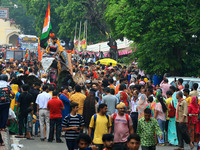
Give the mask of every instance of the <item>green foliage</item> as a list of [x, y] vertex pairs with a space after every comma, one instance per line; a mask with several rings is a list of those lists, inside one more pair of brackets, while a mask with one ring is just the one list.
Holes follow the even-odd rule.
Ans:
[[[82, 20], [82, 34], [81, 39], [83, 36], [83, 25], [84, 21], [88, 20], [88, 41], [97, 42], [102, 41], [100, 40], [105, 40], [106, 36], [105, 35], [106, 27], [104, 27], [103, 18], [103, 13], [102, 9], [97, 9], [100, 8], [99, 4], [102, 4], [101, 6], [105, 6], [101, 3], [105, 1], [92, 0], [94, 1], [86, 0], [49, 0], [50, 3], [51, 19], [52, 28], [57, 37], [64, 39], [66, 41], [73, 40], [75, 32], [75, 25], [77, 21], [78, 23]], [[47, 9], [48, 1], [44, 0], [43, 1], [39, 0], [20, 0], [23, 4], [23, 5], [28, 11], [28, 15], [32, 15], [36, 18], [35, 23], [35, 29], [39, 37], [41, 34], [42, 29], [46, 11]], [[94, 22], [94, 20], [93, 16], [98, 15], [96, 14], [100, 14], [101, 15], [94, 17], [96, 18], [96, 22]], [[78, 24], [77, 32], [77, 36], [78, 38], [79, 25]], [[92, 4], [96, 6], [91, 7], [87, 7], [92, 5]], [[93, 8], [94, 9], [89, 9], [89, 8]]]
[[[199, 48], [200, 44], [199, 37], [200, 37], [197, 22], [199, 22], [199, 17], [196, 15], [196, 19], [194, 19], [193, 15], [196, 14], [200, 14], [197, 3], [194, 2], [189, 5], [188, 1], [182, 0], [176, 1], [178, 0], [159, 1], [161, 0], [111, 0], [105, 14], [106, 19], [109, 24], [112, 31], [112, 35], [116, 38], [120, 38], [125, 37], [132, 40], [137, 43], [137, 50], [133, 55], [137, 58], [138, 64], [145, 72], [155, 74], [162, 74], [166, 72], [170, 72], [176, 75], [190, 75], [197, 76], [199, 72], [196, 66], [200, 65], [200, 53]], [[198, 35], [196, 39], [192, 38], [193, 34]], [[190, 5], [194, 5], [191, 9]]]
[[[2, 1], [1, 5], [6, 7], [9, 8], [9, 18], [13, 20], [22, 32], [22, 33], [26, 34], [30, 34], [34, 35], [35, 33], [34, 24], [35, 18], [32, 16], [28, 16], [26, 13], [26, 9], [23, 7], [22, 6], [21, 2], [18, 0], [2, 0]], [[16, 7], [13, 6], [16, 5]]]

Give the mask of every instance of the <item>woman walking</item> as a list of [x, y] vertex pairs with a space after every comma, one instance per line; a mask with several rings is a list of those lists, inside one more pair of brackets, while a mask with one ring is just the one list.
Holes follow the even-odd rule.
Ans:
[[164, 132], [165, 128], [166, 116], [167, 108], [165, 103], [164, 102], [163, 98], [161, 94], [160, 93], [157, 97], [158, 102], [155, 107], [154, 118], [157, 119], [158, 122], [161, 129], [163, 133], [163, 139], [159, 139], [161, 138], [158, 136], [158, 141], [160, 145], [160, 146], [164, 146], [165, 144], [165, 140], [164, 136], [165, 138], [164, 134], [165, 136]]
[[59, 97], [60, 101], [61, 99], [64, 105], [65, 110], [64, 108], [64, 110], [62, 110], [62, 122], [66, 116], [70, 113], [70, 100], [69, 100], [67, 95], [68, 93], [68, 87], [61, 87], [61, 91], [60, 89], [61, 95]]
[[84, 132], [87, 133], [88, 133], [88, 130], [91, 117], [96, 113], [96, 108], [97, 100], [96, 102], [95, 91], [96, 93], [95, 89], [91, 89], [88, 96], [86, 98], [84, 102], [83, 112], [83, 116], [85, 123]]
[[144, 110], [146, 107], [147, 102], [147, 98], [145, 94], [141, 94], [140, 98], [137, 105], [138, 116], [138, 120], [142, 118], [143, 116], [144, 118]]
[[198, 144], [200, 137], [199, 139], [200, 135], [200, 122], [198, 118], [199, 114], [199, 108], [198, 99], [197, 97], [193, 97], [191, 102], [188, 108], [188, 115], [189, 113], [188, 122], [188, 127], [189, 131], [190, 139], [192, 142], [197, 142]]

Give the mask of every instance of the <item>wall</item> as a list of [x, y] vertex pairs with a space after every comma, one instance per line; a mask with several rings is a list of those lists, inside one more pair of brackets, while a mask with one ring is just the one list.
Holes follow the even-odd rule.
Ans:
[[[9, 38], [12, 36], [12, 37], [14, 36], [16, 40], [16, 36], [19, 36], [20, 32], [20, 30], [16, 28], [16, 25], [15, 24], [11, 24], [10, 21], [6, 21], [2, 19], [0, 19], [0, 45], [7, 44], [11, 43], [10, 42], [9, 40], [11, 39], [11, 42], [16, 44], [16, 41], [13, 41], [13, 38]], [[15, 44], [14, 46], [16, 46]]]

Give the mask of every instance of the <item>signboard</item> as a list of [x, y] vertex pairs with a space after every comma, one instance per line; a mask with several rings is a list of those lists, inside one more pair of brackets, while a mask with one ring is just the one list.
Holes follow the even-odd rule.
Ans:
[[9, 19], [9, 9], [7, 8], [0, 8], [0, 19]]

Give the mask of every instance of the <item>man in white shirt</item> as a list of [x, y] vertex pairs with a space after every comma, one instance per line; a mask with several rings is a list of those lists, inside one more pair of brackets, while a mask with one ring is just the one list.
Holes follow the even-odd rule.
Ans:
[[41, 141], [44, 141], [45, 137], [44, 136], [44, 121], [46, 124], [46, 137], [48, 140], [49, 136], [49, 127], [50, 129], [49, 118], [50, 114], [48, 108], [47, 110], [47, 105], [48, 101], [52, 99], [52, 97], [48, 92], [47, 94], [48, 88], [49, 87], [45, 84], [42, 88], [43, 92], [37, 96], [36, 102], [37, 104], [37, 115], [39, 116], [40, 128], [41, 137]]
[[130, 103], [129, 107], [130, 113], [131, 111], [130, 115], [132, 119], [133, 123], [133, 128], [136, 133], [137, 130], [138, 116], [138, 111], [136, 110], [138, 103], [139, 99], [138, 94], [139, 96], [139, 93], [136, 89], [133, 93], [133, 96]]

